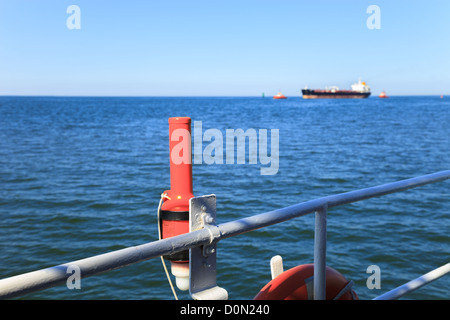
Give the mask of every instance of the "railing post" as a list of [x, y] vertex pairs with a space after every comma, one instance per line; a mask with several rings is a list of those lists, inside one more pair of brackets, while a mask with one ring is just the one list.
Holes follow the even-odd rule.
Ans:
[[315, 229], [314, 252], [314, 300], [326, 300], [326, 252], [327, 230], [327, 206], [323, 206], [320, 210], [316, 211], [315, 216]]

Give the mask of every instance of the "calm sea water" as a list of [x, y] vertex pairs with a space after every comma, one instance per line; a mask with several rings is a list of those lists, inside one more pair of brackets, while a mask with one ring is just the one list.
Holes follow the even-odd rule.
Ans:
[[[284, 100], [240, 97], [188, 98], [175, 97], [127, 98], [73, 97], [0, 97], [0, 279], [19, 274], [157, 240], [156, 210], [161, 192], [170, 188], [168, 117], [189, 116], [195, 121], [202, 121], [203, 130], [218, 129], [225, 135], [226, 129], [279, 129], [279, 169], [276, 175], [260, 175], [261, 164], [193, 164], [195, 195], [217, 194], [218, 224], [325, 196], [449, 169], [450, 161], [450, 100], [446, 97], [393, 97], [383, 100], [375, 97], [363, 100], [323, 100], [309, 101], [294, 97]], [[355, 282], [354, 289], [362, 299], [371, 299], [448, 262], [450, 257], [449, 234], [449, 181], [332, 209], [328, 216], [328, 240], [327, 263]], [[230, 299], [251, 299], [270, 279], [269, 259], [278, 254], [283, 257], [285, 269], [313, 261], [314, 216], [309, 215], [222, 241], [218, 245], [218, 284], [228, 290]], [[28, 295], [25, 299], [174, 299], [159, 258], [81, 280], [81, 290], [70, 290], [62, 286]], [[449, 299], [450, 277], [446, 276], [409, 295], [406, 299]], [[377, 264], [381, 270], [381, 290], [368, 290], [366, 268]], [[189, 294], [177, 292], [180, 299], [189, 299]]]

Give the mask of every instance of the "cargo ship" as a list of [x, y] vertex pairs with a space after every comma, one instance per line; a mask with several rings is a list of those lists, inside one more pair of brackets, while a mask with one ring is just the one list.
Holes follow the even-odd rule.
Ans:
[[306, 88], [302, 90], [302, 94], [304, 99], [309, 99], [332, 98], [336, 98], [340, 99], [345, 98], [367, 98], [371, 95], [370, 88], [366, 83], [359, 80], [359, 82], [352, 85], [352, 90], [341, 90], [335, 86], [329, 88], [323, 89], [308, 89]]

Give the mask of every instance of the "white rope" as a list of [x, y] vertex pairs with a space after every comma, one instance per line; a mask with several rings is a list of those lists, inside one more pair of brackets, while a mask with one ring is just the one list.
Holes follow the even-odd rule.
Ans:
[[[161, 240], [161, 230], [160, 215], [160, 211], [163, 201], [164, 198], [166, 198], [170, 200], [170, 196], [169, 198], [165, 193], [161, 194], [161, 198], [159, 204], [157, 212], [157, 216], [158, 230], [159, 240]], [[178, 298], [176, 292], [172, 283], [171, 278], [166, 266], [163, 256], [161, 256], [161, 258], [162, 264], [164, 269], [169, 283], [176, 301]]]

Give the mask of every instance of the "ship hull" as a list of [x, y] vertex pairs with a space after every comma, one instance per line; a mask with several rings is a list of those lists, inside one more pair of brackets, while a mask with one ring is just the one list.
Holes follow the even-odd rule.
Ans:
[[321, 90], [317, 90], [303, 89], [302, 94], [304, 99], [357, 99], [368, 98], [371, 93], [369, 92], [343, 91], [344, 90], [335, 91]]

